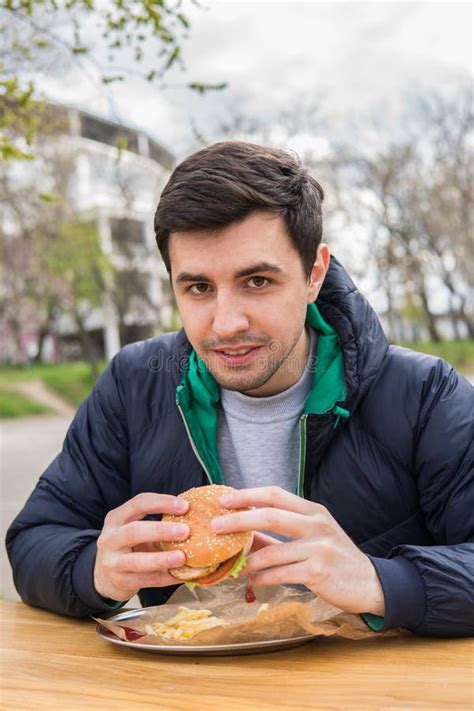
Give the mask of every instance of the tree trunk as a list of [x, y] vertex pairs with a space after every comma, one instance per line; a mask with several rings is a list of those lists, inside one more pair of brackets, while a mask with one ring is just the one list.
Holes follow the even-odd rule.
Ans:
[[394, 300], [392, 290], [392, 285], [390, 279], [390, 272], [384, 263], [377, 259], [376, 261], [376, 265], [378, 272], [378, 286], [383, 289], [387, 302], [387, 310], [386, 314], [387, 320], [387, 337], [390, 342], [394, 342], [397, 340], [396, 311], [394, 305]]
[[459, 314], [466, 327], [468, 334], [469, 339], [474, 339], [474, 322], [468, 315], [465, 310], [465, 305], [466, 297], [462, 297], [459, 309]]
[[[455, 336], [455, 340], [462, 340], [459, 331], [459, 320], [465, 324], [469, 338], [474, 340], [474, 321], [466, 314], [465, 307], [466, 297], [455, 289], [451, 275], [445, 270], [443, 277], [443, 281], [450, 293], [450, 313], [454, 329]], [[453, 302], [456, 297], [459, 301], [460, 305], [457, 311], [454, 310]]]
[[17, 364], [23, 365], [27, 364], [29, 359], [24, 347], [22, 340], [22, 334], [21, 325], [17, 318], [13, 317], [8, 317], [8, 325], [12, 333], [15, 344], [17, 351], [18, 357]]
[[461, 335], [459, 329], [459, 319], [457, 311], [455, 307], [454, 300], [454, 296], [451, 292], [450, 297], [449, 316], [451, 323], [452, 330], [453, 334], [453, 340], [457, 341], [461, 340]]
[[41, 326], [38, 333], [38, 337], [37, 352], [33, 359], [33, 364], [39, 364], [43, 363], [43, 358], [42, 353], [45, 340], [49, 333], [49, 321]]
[[442, 340], [437, 329], [436, 320], [434, 316], [429, 307], [428, 299], [425, 287], [423, 283], [420, 287], [419, 295], [420, 296], [426, 323], [431, 340], [435, 342], [439, 342]]
[[96, 381], [99, 376], [98, 359], [95, 350], [93, 342], [86, 328], [85, 327], [83, 318], [76, 312], [74, 315], [75, 321], [78, 328], [82, 358], [90, 365], [92, 375]]
[[459, 323], [458, 316], [455, 310], [451, 308], [449, 312], [450, 318], [453, 334], [453, 340], [458, 341], [462, 340], [461, 335], [459, 329]]
[[45, 321], [41, 324], [38, 335], [38, 341], [37, 352], [33, 360], [34, 363], [37, 364], [43, 363], [43, 356], [42, 354], [44, 343], [49, 333], [54, 313], [54, 307], [52, 303], [49, 303], [48, 306]]

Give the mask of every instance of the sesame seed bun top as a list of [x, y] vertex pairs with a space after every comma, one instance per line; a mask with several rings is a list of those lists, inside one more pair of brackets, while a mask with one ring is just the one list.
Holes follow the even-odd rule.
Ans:
[[[219, 503], [218, 499], [227, 492], [233, 491], [232, 487], [221, 485], [209, 485], [201, 487], [193, 488], [178, 495], [189, 502], [189, 508], [186, 514], [177, 516], [166, 514], [162, 517], [163, 522], [184, 523], [190, 527], [190, 535], [187, 540], [179, 542], [162, 541], [159, 546], [165, 551], [177, 549], [183, 550], [186, 555], [186, 566], [200, 567], [216, 566], [243, 550], [253, 538], [253, 532], [242, 532], [226, 534], [216, 534], [211, 528], [211, 520], [216, 517], [231, 512]], [[232, 509], [232, 511], [240, 511], [249, 509]]]

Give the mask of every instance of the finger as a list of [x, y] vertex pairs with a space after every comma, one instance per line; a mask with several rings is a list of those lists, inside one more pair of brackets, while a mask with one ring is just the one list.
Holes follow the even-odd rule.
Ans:
[[127, 549], [143, 543], [153, 543], [161, 541], [179, 541], [186, 540], [189, 536], [190, 532], [189, 527], [185, 524], [179, 524], [167, 522], [145, 521], [134, 521], [111, 531], [107, 536], [107, 544], [116, 549]]
[[163, 587], [173, 585], [179, 585], [180, 581], [173, 577], [167, 572], [157, 571], [147, 574], [120, 573], [116, 575], [115, 580], [118, 590], [131, 592], [128, 594], [119, 595], [118, 599], [128, 599], [134, 595], [136, 591], [144, 588], [155, 587]]
[[251, 586], [270, 585], [295, 584], [306, 584], [307, 573], [304, 561], [288, 565], [284, 565], [268, 569], [251, 576], [250, 582]]
[[179, 585], [183, 582], [165, 572], [160, 572], [140, 577], [139, 589], [145, 588], [162, 587], [174, 585], [174, 586]]
[[320, 505], [290, 493], [277, 486], [272, 486], [268, 487], [260, 487], [248, 489], [236, 490], [223, 495], [219, 500], [222, 505], [227, 508], [262, 507], [272, 507], [303, 514], [310, 514], [315, 512]]
[[274, 544], [280, 544], [281, 542], [277, 539], [273, 537], [259, 532], [255, 532], [254, 535], [251, 551], [253, 553], [257, 551], [266, 546]]
[[263, 530], [282, 534], [297, 538], [309, 535], [313, 520], [310, 516], [300, 514], [272, 508], [262, 508], [242, 512], [238, 512], [215, 518], [211, 522], [212, 529], [217, 533], [226, 533], [242, 531]]
[[129, 522], [142, 519], [146, 515], [163, 513], [168, 514], [181, 515], [187, 511], [189, 504], [182, 498], [164, 494], [158, 494], [150, 492], [145, 492], [138, 495], [108, 513], [106, 519], [107, 522], [116, 526]]
[[311, 553], [308, 543], [299, 541], [287, 543], [281, 543], [278, 545], [268, 545], [249, 556], [248, 560], [243, 572], [246, 575], [252, 574], [264, 569], [282, 565], [287, 565], [307, 559]]
[[159, 552], [153, 553], [149, 552], [136, 552], [126, 553], [119, 555], [115, 563], [115, 571], [122, 573], [134, 573], [138, 574], [162, 572], [166, 572], [171, 569], [184, 565], [186, 559], [185, 554], [181, 551], [172, 551], [170, 552]]

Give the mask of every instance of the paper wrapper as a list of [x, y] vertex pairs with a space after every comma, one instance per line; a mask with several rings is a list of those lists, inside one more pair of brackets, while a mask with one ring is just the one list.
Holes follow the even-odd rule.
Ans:
[[[355, 640], [373, 637], [401, 635], [401, 629], [378, 633], [372, 632], [358, 615], [344, 612], [315, 597], [311, 592], [284, 586], [259, 587], [254, 589], [256, 600], [252, 603], [247, 603], [244, 596], [249, 582], [243, 578], [207, 588], [196, 587], [192, 594], [183, 584], [172, 596], [166, 604], [146, 609], [140, 618], [118, 622], [112, 622], [106, 619], [93, 618], [121, 639], [145, 644], [180, 645], [201, 645], [230, 644], [294, 638], [307, 634], [342, 637]], [[200, 632], [187, 641], [167, 641], [158, 636], [146, 634], [146, 626], [158, 622], [165, 622], [177, 614], [181, 606], [193, 609], [208, 609], [226, 625]], [[262, 603], [268, 603], [268, 608], [260, 610]]]

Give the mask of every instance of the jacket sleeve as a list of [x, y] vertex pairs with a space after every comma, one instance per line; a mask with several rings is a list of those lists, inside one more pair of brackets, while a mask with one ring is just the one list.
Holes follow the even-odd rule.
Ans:
[[61, 452], [42, 475], [24, 507], [12, 523], [7, 533], [6, 542], [15, 584], [22, 599], [28, 604], [71, 616], [85, 616], [109, 609], [106, 602], [96, 593], [93, 584], [93, 573], [96, 551], [96, 541], [100, 533], [106, 513], [129, 498], [128, 455], [127, 428], [118, 372], [118, 356], [99, 379], [92, 393], [80, 407], [67, 433]]
[[419, 634], [431, 636], [474, 636], [474, 388], [444, 361], [438, 361], [424, 382], [420, 397], [418, 425], [415, 434], [414, 465], [421, 509], [428, 529], [433, 539], [434, 546], [400, 545], [393, 549], [387, 559], [371, 557], [385, 593], [386, 611], [383, 629], [402, 626]]

